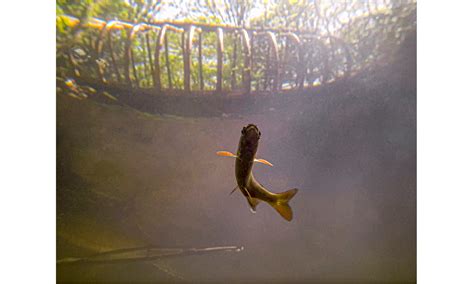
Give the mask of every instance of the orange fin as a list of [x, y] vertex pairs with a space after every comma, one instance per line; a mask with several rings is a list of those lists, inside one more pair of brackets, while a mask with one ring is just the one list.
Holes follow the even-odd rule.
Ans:
[[238, 157], [234, 154], [230, 152], [226, 151], [219, 151], [215, 153], [219, 156], [231, 157], [236, 158]]
[[285, 220], [290, 221], [291, 221], [293, 217], [293, 213], [291, 207], [287, 204], [289, 203], [274, 203], [270, 205], [272, 206], [272, 207], [277, 210], [277, 211]]
[[272, 166], [273, 168], [273, 164], [268, 161], [264, 159], [258, 159], [256, 158], [255, 157], [254, 162], [257, 162], [265, 164], [269, 166]]

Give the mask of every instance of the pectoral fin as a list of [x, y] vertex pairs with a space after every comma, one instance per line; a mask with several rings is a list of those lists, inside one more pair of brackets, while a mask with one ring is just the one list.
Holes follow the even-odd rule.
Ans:
[[229, 195], [231, 195], [235, 190], [239, 188], [237, 185], [230, 193]]
[[254, 161], [255, 162], [266, 164], [266, 165], [274, 167], [273, 166], [273, 164], [268, 161], [264, 159], [259, 159], [255, 158]]
[[215, 153], [219, 156], [231, 157], [236, 158], [238, 157], [234, 154], [230, 152], [226, 151], [219, 151]]

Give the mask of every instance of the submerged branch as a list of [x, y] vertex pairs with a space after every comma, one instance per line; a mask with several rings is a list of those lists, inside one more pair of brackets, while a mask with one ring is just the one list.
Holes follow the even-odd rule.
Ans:
[[167, 257], [180, 256], [186, 256], [203, 254], [217, 252], [239, 252], [243, 250], [243, 246], [223, 246], [221, 247], [193, 248], [169, 248], [147, 247], [141, 247], [121, 249], [101, 253], [88, 257], [79, 258], [71, 257], [57, 260], [57, 265], [66, 264], [109, 263], [118, 263], [142, 261], [149, 261]]

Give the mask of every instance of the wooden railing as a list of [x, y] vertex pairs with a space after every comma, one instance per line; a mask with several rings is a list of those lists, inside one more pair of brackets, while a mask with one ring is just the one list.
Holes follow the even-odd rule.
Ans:
[[[288, 90], [297, 90], [323, 84], [348, 75], [353, 71], [351, 50], [342, 40], [331, 36], [320, 36], [307, 31], [283, 30], [256, 28], [245, 28], [233, 26], [171, 21], [150, 23], [131, 23], [117, 20], [107, 21], [94, 18], [83, 22], [75, 17], [63, 15], [57, 18], [71, 28], [71, 33], [84, 32], [89, 38], [88, 48], [78, 45], [72, 45], [66, 52], [71, 73], [78, 78], [85, 78], [106, 84], [122, 85], [134, 89], [150, 89], [156, 94], [239, 94], [284, 92]], [[172, 51], [182, 57], [182, 72], [177, 72], [170, 60], [170, 34], [179, 35], [180, 48]], [[204, 64], [208, 68], [215, 66], [215, 75], [204, 75]], [[211, 42], [203, 40], [206, 34], [213, 34]], [[204, 54], [205, 49], [215, 51], [213, 55]], [[230, 43], [232, 47], [225, 50], [224, 42]], [[182, 80], [175, 80], [174, 76], [182, 76]], [[224, 73], [225, 65], [229, 71]], [[80, 58], [87, 57], [86, 61]]]

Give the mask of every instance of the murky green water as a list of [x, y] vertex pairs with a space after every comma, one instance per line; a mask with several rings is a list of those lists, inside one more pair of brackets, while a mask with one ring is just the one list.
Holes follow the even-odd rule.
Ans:
[[[326, 95], [316, 98], [312, 104], [295, 103], [288, 107], [241, 117], [182, 118], [172, 116], [146, 115], [128, 108], [99, 104], [89, 100], [78, 101], [62, 95], [58, 96], [58, 129], [57, 246], [58, 258], [81, 257], [111, 250], [152, 245], [163, 248], [200, 248], [226, 246], [244, 246], [241, 252], [218, 252], [173, 257], [141, 262], [57, 265], [58, 281], [195, 282], [226, 282], [373, 281], [416, 281], [416, 150], [415, 87], [400, 79], [386, 81], [393, 85], [348, 88], [343, 94]], [[281, 192], [295, 187], [300, 190], [291, 202], [295, 220], [286, 223], [268, 204], [260, 204], [256, 214], [252, 214], [244, 197], [238, 192], [228, 196], [235, 184], [233, 159], [215, 156], [217, 150], [236, 151], [241, 128], [248, 123], [257, 124], [262, 132], [258, 155], [274, 163], [273, 168], [258, 164], [254, 166], [254, 176], [272, 192]]]

